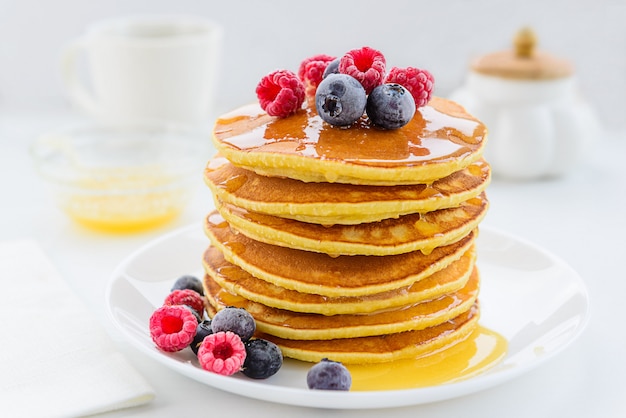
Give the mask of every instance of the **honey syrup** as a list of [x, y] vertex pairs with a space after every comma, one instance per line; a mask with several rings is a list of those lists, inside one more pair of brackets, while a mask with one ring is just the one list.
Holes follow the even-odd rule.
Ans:
[[346, 365], [352, 376], [352, 391], [368, 391], [397, 390], [419, 388], [456, 382], [473, 377], [486, 371], [491, 368], [503, 359], [506, 353], [508, 344], [505, 338], [499, 334], [482, 326], [478, 326], [476, 330], [466, 339], [450, 347], [416, 359], [397, 360], [392, 362], [367, 365]]

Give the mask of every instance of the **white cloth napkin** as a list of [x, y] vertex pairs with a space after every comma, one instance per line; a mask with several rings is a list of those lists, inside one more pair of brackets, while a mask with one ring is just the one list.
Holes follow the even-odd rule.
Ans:
[[0, 302], [0, 417], [74, 417], [100, 413], [138, 405], [148, 402], [154, 397], [153, 390], [114, 346], [104, 329], [71, 290], [36, 243], [29, 240], [0, 243], [0, 285], [2, 296]]

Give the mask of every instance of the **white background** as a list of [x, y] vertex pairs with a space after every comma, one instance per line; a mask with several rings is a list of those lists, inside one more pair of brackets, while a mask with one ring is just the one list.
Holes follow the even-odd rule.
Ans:
[[301, 59], [317, 53], [339, 55], [347, 50], [367, 45], [381, 50], [386, 56], [389, 65], [422, 67], [431, 71], [436, 77], [436, 94], [444, 96], [461, 84], [471, 57], [508, 47], [516, 30], [527, 24], [536, 30], [543, 49], [571, 60], [575, 65], [582, 93], [593, 104], [607, 129], [626, 128], [623, 101], [626, 89], [626, 0], [526, 0], [522, 1], [470, 0], [417, 1], [413, 0], [318, 0], [314, 1], [284, 0], [233, 0], [223, 1], [201, 0], [92, 0], [0, 0], [0, 109], [31, 108], [56, 108], [68, 106], [59, 74], [59, 55], [63, 45], [80, 36], [92, 21], [131, 14], [192, 14], [207, 17], [221, 23], [225, 30], [224, 49], [221, 59], [221, 79], [216, 93], [217, 111], [221, 113], [244, 102], [254, 100], [254, 87], [263, 75], [277, 68], [296, 70]]
[[[623, 102], [626, 89], [626, 0], [526, 1], [465, 0], [431, 1], [266, 1], [154, 0], [148, 1], [0, 0], [0, 241], [32, 237], [41, 245], [73, 290], [88, 305], [135, 367], [154, 386], [157, 395], [152, 404], [106, 416], [116, 417], [229, 416], [275, 416], [364, 418], [420, 416], [424, 417], [609, 418], [626, 417], [626, 338], [622, 319], [626, 281], [623, 273], [626, 189], [623, 166], [626, 153], [626, 121]], [[175, 228], [200, 222], [211, 199], [203, 186], [184, 214], [173, 223], [157, 230], [130, 236], [108, 236], [79, 228], [53, 205], [28, 156], [28, 144], [38, 135], [74, 120], [60, 80], [58, 62], [62, 45], [81, 35], [88, 24], [96, 20], [130, 14], [174, 13], [197, 14], [222, 22], [226, 33], [221, 65], [222, 75], [216, 95], [218, 113], [254, 99], [254, 88], [260, 77], [275, 68], [296, 69], [301, 59], [320, 52], [337, 55], [351, 48], [369, 45], [384, 51], [390, 65], [425, 67], [436, 76], [436, 93], [444, 96], [462, 82], [470, 57], [507, 47], [515, 31], [522, 25], [533, 25], [545, 49], [574, 61], [583, 95], [592, 103], [605, 127], [616, 132], [604, 137], [575, 171], [562, 178], [536, 182], [494, 181], [489, 190], [491, 206], [485, 223], [523, 237], [563, 258], [582, 276], [588, 287], [592, 310], [591, 322], [580, 340], [545, 365], [502, 386], [460, 399], [420, 406], [377, 411], [323, 411], [254, 401], [201, 385], [161, 366], [128, 345], [105, 316], [104, 291], [113, 268], [133, 250]]]

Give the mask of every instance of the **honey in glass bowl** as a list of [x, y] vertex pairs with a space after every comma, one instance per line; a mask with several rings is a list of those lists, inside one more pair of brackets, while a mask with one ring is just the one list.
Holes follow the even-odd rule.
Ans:
[[52, 186], [53, 193], [61, 209], [78, 223], [94, 230], [125, 233], [145, 230], [161, 226], [175, 219], [182, 211], [201, 181], [202, 168], [210, 152], [210, 138], [208, 134], [171, 126], [144, 125], [119, 127], [85, 126], [65, 130], [60, 133], [42, 136], [31, 146], [31, 153], [41, 176]]

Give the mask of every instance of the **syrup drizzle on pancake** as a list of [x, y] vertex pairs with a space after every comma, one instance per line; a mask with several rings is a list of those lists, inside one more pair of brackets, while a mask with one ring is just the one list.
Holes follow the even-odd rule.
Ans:
[[386, 185], [428, 183], [446, 176], [465, 167], [480, 158], [486, 141], [486, 128], [481, 122], [471, 116], [459, 104], [440, 98], [433, 98], [428, 105], [418, 109], [413, 119], [400, 130], [384, 130], [374, 127], [364, 118], [347, 129], [334, 127], [324, 122], [316, 113], [313, 106], [307, 106], [288, 118], [276, 118], [265, 114], [257, 104], [248, 105], [218, 119], [213, 132], [213, 139], [217, 149], [235, 165], [248, 168], [260, 174], [289, 177], [305, 181], [321, 181], [360, 184]]
[[307, 107], [288, 118], [274, 118], [264, 113], [257, 104], [251, 104], [241, 109], [239, 114], [232, 117], [225, 115], [218, 120], [214, 133], [219, 140], [241, 151], [254, 152], [289, 153], [311, 158], [345, 161], [357, 164], [385, 167], [458, 159], [472, 152], [483, 141], [485, 134], [484, 125], [447, 101], [435, 98], [429, 105], [419, 108], [409, 124], [398, 130], [383, 130], [373, 127], [365, 118], [350, 128], [350, 140], [346, 140], [346, 130], [325, 124], [312, 107]]

